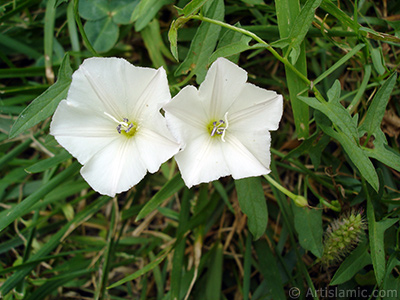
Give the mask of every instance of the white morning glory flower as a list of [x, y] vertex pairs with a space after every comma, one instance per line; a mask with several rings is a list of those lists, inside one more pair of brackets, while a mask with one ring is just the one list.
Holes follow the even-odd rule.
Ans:
[[220, 57], [211, 66], [204, 81], [197, 90], [194, 86], [186, 86], [168, 103], [163, 107], [168, 126], [172, 133], [182, 145], [182, 151], [175, 155], [176, 160], [183, 179], [188, 187], [201, 183], [215, 180], [223, 176], [232, 175], [234, 179], [263, 175], [270, 173], [270, 135], [269, 131], [278, 129], [278, 125], [283, 111], [283, 101], [282, 96], [273, 91], [268, 91], [247, 82], [247, 72], [228, 60]]
[[53, 117], [50, 132], [62, 146], [70, 152], [82, 165], [81, 174], [93, 189], [102, 194], [113, 196], [117, 193], [126, 191], [139, 182], [145, 175], [147, 170], [152, 173], [156, 172], [161, 164], [173, 156], [179, 149], [179, 145], [167, 129], [165, 120], [160, 112], [161, 106], [171, 99], [165, 70], [137, 67], [120, 58], [91, 58], [86, 60], [73, 75], [71, 84], [66, 100], [61, 101]]

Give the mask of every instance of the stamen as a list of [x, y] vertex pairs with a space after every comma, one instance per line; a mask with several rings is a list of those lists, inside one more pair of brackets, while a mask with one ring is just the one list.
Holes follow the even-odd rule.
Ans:
[[[129, 123], [129, 119], [124, 117], [122, 122], [119, 121], [111, 115], [106, 112], [103, 113], [110, 118], [115, 122], [119, 124], [118, 125], [116, 128], [116, 129], [119, 134], [123, 133], [122, 131], [126, 132], [124, 133], [129, 133], [129, 137], [130, 136], [133, 136], [135, 133], [137, 129], [135, 123]], [[136, 129], [130, 133], [129, 132], [133, 129]]]
[[131, 123], [125, 131], [127, 133], [135, 126]]
[[228, 123], [227, 116], [228, 112], [227, 111], [224, 117], [225, 121], [224, 120], [220, 119], [217, 124], [217, 121], [215, 121], [211, 124], [213, 125], [210, 135], [213, 136], [216, 134], [221, 135], [221, 138], [224, 143], [225, 141], [224, 137], [225, 137], [226, 130], [228, 127]]
[[225, 142], [225, 139], [224, 139], [226, 131], [229, 126], [228, 120], [227, 118], [228, 112], [226, 112], [224, 116], [225, 121], [226, 125], [226, 126], [223, 131], [221, 138], [222, 141]]
[[124, 118], [124, 120], [123, 118], [124, 122], [121, 122], [119, 121], [111, 115], [106, 112], [103, 113], [117, 123], [123, 126], [128, 126], [128, 119]]

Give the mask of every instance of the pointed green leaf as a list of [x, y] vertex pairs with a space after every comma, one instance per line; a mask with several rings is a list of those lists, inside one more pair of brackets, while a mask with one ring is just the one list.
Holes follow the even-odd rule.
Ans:
[[193, 14], [197, 12], [208, 0], [192, 0], [183, 8], [183, 12], [185, 16], [188, 16]]
[[384, 234], [386, 230], [397, 222], [398, 222], [398, 219], [386, 219], [376, 223], [374, 208], [372, 204], [370, 199], [368, 199], [367, 204], [367, 215], [369, 234], [370, 239], [369, 240], [370, 245], [372, 262], [374, 267], [374, 271], [377, 283], [380, 286], [384, 277], [386, 268], [385, 251], [384, 238]]
[[69, 54], [65, 54], [59, 70], [57, 82], [51, 86], [43, 93], [32, 101], [21, 113], [11, 129], [10, 134], [10, 138], [14, 138], [21, 133], [39, 123], [52, 115], [61, 100], [66, 98], [71, 81], [72, 71], [69, 61]]
[[347, 133], [341, 131], [337, 131], [332, 128], [328, 120], [319, 113], [315, 113], [316, 120], [318, 125], [324, 132], [338, 141], [345, 151], [349, 157], [351, 161], [357, 168], [360, 173], [370, 184], [377, 192], [379, 188], [379, 180], [375, 168], [370, 160], [363, 150], [359, 146], [356, 142], [354, 138]]
[[340, 266], [335, 273], [335, 274], [330, 283], [330, 285], [338, 285], [348, 281], [349, 280], [354, 277], [354, 275], [367, 265], [372, 264], [371, 258], [369, 254], [366, 241], [358, 246], [355, 250], [351, 252], [349, 256], [342, 262]]
[[156, 209], [164, 201], [182, 188], [183, 188], [184, 184], [184, 183], [179, 173], [177, 173], [174, 177], [167, 182], [146, 204], [140, 211], [136, 219], [136, 221], [137, 221], [145, 217], [150, 213]]
[[[191, 43], [189, 51], [187, 56], [180, 66], [176, 69], [175, 75], [178, 76], [186, 74], [191, 70], [193, 70], [197, 77], [196, 79], [199, 84], [204, 80], [208, 67], [208, 61], [216, 45], [221, 28], [220, 26], [206, 22], [204, 22], [199, 26]], [[212, 19], [218, 20], [222, 20], [224, 16], [224, 3], [222, 0], [208, 1], [205, 6], [205, 16]]]
[[238, 180], [235, 180], [235, 184], [237, 192], [238, 199], [241, 210], [246, 214], [248, 218], [247, 220], [249, 229], [253, 236], [255, 240], [261, 237], [264, 233], [266, 229], [268, 220], [268, 211], [265, 198], [263, 189], [261, 183], [260, 177], [250, 177], [242, 179]]
[[362, 124], [359, 129], [361, 137], [366, 132], [375, 136], [381, 131], [380, 126], [389, 100], [397, 79], [397, 75], [395, 71], [382, 85], [374, 97], [369, 107], [365, 118]]
[[305, 250], [311, 251], [314, 255], [318, 257], [322, 257], [323, 251], [322, 236], [323, 238], [322, 214], [322, 210], [315, 209], [311, 209], [307, 207], [299, 207], [295, 205], [292, 205], [294, 216], [294, 222], [300, 244]]
[[290, 44], [293, 49], [290, 55], [291, 60], [292, 64], [296, 63], [301, 51], [300, 46], [304, 39], [309, 29], [314, 18], [315, 11], [321, 4], [322, 0], [307, 0], [307, 1], [296, 18], [294, 23], [290, 31], [289, 37], [291, 41]]

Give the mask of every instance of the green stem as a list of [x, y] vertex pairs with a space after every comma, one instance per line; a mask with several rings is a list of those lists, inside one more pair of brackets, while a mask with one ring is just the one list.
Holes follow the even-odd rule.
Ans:
[[243, 34], [249, 36], [259, 43], [263, 45], [273, 56], [289, 68], [307, 84], [311, 87], [314, 92], [320, 94], [318, 90], [313, 86], [311, 81], [293, 66], [286, 57], [282, 57], [274, 48], [262, 39], [252, 32], [223, 22], [198, 15], [194, 15], [189, 17], [192, 19], [196, 19], [218, 25]]
[[300, 207], [304, 207], [308, 206], [308, 204], [307, 199], [306, 199], [302, 196], [293, 194], [293, 193], [288, 190], [281, 185], [270, 176], [268, 175], [264, 175], [264, 178], [271, 184], [280, 191], [293, 200], [296, 205]]
[[87, 48], [94, 56], [98, 57], [100, 56], [92, 46], [90, 42], [87, 37], [85, 32], [79, 15], [78, 8], [79, 4], [79, 0], [74, 0], [74, 12], [77, 25], [80, 33], [85, 44]]

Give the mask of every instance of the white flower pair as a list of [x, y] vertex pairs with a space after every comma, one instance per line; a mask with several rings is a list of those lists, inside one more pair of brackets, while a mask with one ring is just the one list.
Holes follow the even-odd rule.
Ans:
[[[61, 101], [53, 117], [50, 132], [58, 142], [83, 164], [81, 171], [82, 176], [96, 192], [111, 196], [129, 189], [140, 181], [148, 171], [152, 173], [156, 172], [162, 164], [174, 155], [184, 181], [188, 187], [204, 182], [209, 182], [224, 176], [232, 175], [236, 179], [266, 174], [270, 172], [270, 130], [276, 130], [282, 115], [282, 96], [246, 82], [247, 74], [244, 70], [224, 58], [220, 58], [211, 66], [205, 79], [198, 90], [192, 86], [186, 86], [171, 100], [166, 73], [163, 68], [157, 69], [137, 67], [120, 58], [91, 58], [86, 60], [73, 75], [72, 82], [66, 100]], [[161, 113], [161, 109], [165, 110], [165, 119]]]

